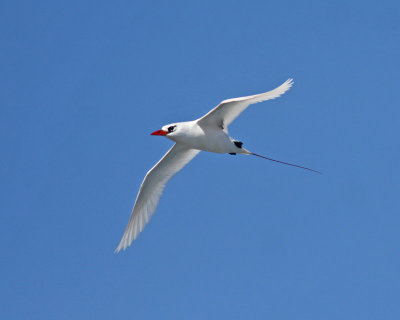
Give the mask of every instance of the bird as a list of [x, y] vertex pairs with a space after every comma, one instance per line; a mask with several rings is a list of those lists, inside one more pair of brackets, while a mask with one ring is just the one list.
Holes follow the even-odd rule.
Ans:
[[153, 215], [158, 205], [161, 196], [168, 181], [197, 155], [201, 151], [234, 155], [238, 154], [247, 155], [252, 155], [269, 160], [319, 173], [321, 172], [309, 168], [265, 157], [245, 149], [242, 142], [232, 138], [228, 132], [228, 126], [250, 105], [279, 97], [291, 88], [293, 84], [293, 79], [289, 79], [276, 88], [264, 93], [248, 96], [224, 100], [201, 118], [191, 121], [174, 123], [165, 125], [159, 130], [152, 132], [151, 135], [165, 137], [175, 142], [171, 149], [148, 171], [141, 185], [126, 228], [119, 244], [115, 251], [117, 253], [128, 248], [142, 231]]

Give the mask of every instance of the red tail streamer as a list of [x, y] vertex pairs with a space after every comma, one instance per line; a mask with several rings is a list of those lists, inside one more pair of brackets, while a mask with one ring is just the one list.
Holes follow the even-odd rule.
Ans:
[[307, 170], [320, 174], [322, 174], [323, 173], [309, 168], [293, 164], [284, 162], [282, 161], [277, 160], [265, 157], [264, 156], [253, 153], [249, 153], [252, 155], [268, 160], [276, 162], [287, 165], [296, 167]]

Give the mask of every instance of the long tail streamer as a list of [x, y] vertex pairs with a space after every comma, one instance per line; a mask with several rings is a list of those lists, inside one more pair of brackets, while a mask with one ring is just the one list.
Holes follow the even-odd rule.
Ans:
[[268, 160], [283, 164], [291, 166], [296, 167], [307, 170], [320, 174], [322, 174], [323, 173], [306, 167], [301, 166], [294, 164], [289, 163], [277, 160], [266, 157], [263, 156], [258, 154], [253, 153], [249, 153], [252, 155]]

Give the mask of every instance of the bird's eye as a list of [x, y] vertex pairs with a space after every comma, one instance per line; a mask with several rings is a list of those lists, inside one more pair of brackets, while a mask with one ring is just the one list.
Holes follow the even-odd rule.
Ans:
[[172, 126], [168, 127], [168, 132], [170, 133], [174, 131], [176, 126]]

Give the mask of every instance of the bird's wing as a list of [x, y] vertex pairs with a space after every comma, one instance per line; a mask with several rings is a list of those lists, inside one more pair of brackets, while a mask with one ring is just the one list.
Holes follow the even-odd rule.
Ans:
[[118, 246], [115, 251], [118, 252], [122, 249], [126, 249], [137, 237], [144, 227], [149, 221], [155, 211], [165, 186], [170, 179], [197, 155], [201, 151], [188, 148], [179, 144], [175, 144], [165, 155], [146, 175], [141, 186], [126, 229], [122, 238]]
[[237, 117], [250, 105], [256, 103], [276, 98], [280, 96], [286, 92], [293, 84], [293, 79], [289, 79], [278, 87], [270, 91], [263, 93], [255, 95], [237, 98], [230, 99], [222, 101], [220, 104], [198, 120], [198, 125], [215, 126], [226, 128]]

